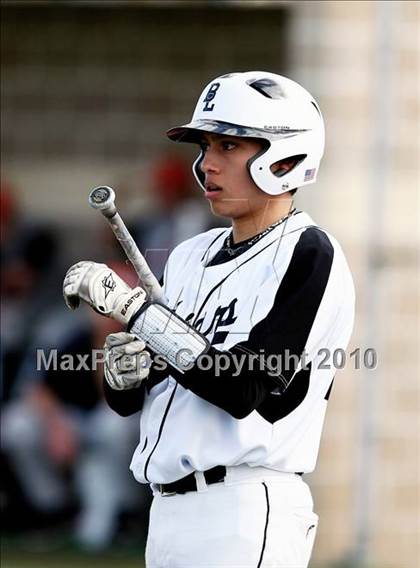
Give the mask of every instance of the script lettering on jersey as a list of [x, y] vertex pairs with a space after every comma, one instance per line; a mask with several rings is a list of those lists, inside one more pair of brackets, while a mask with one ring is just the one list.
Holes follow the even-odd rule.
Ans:
[[[229, 332], [229, 327], [236, 321], [237, 317], [235, 314], [235, 309], [238, 299], [234, 298], [227, 307], [218, 306], [214, 313], [210, 324], [206, 329], [202, 329], [203, 327], [204, 321], [207, 317], [207, 313], [202, 317], [195, 321], [193, 321], [195, 314], [191, 313], [184, 319], [197, 330], [201, 332], [206, 337], [213, 332], [213, 337], [211, 341], [211, 345], [223, 344]], [[179, 302], [176, 307], [177, 308], [182, 302]], [[225, 330], [222, 328], [228, 328]]]
[[216, 94], [216, 93], [220, 86], [220, 83], [216, 82], [211, 85], [204, 99], [205, 104], [203, 108], [203, 111], [211, 111], [213, 110], [215, 105], [213, 104], [208, 104], [215, 98]]

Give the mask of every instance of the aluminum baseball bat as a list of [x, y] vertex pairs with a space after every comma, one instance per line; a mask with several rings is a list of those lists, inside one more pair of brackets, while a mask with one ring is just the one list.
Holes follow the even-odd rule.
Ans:
[[89, 195], [89, 205], [93, 208], [100, 211], [108, 221], [116, 237], [134, 268], [141, 281], [143, 287], [152, 299], [166, 304], [166, 300], [164, 296], [163, 291], [157, 279], [151, 270], [142, 254], [140, 252], [135, 242], [118, 212], [115, 205], [115, 192], [111, 187], [105, 186], [101, 186], [93, 189]]

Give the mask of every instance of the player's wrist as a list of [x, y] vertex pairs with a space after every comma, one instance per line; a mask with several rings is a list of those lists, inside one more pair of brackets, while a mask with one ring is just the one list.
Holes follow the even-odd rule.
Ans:
[[132, 319], [141, 309], [147, 300], [146, 292], [140, 287], [138, 286], [119, 296], [112, 311], [112, 317], [116, 320], [125, 325], [128, 325]]

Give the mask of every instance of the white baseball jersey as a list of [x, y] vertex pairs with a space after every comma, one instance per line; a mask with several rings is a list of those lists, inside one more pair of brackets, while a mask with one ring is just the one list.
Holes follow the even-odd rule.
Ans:
[[[346, 348], [352, 331], [354, 315], [354, 289], [351, 275], [340, 245], [304, 212], [299, 212], [267, 233], [240, 254], [228, 258], [219, 255], [230, 229], [214, 229], [184, 242], [171, 253], [165, 269], [164, 290], [170, 307], [203, 334], [212, 345], [207, 358], [208, 368], [194, 368], [184, 374], [177, 372], [159, 372], [144, 383], [140, 429], [140, 441], [132, 459], [131, 468], [137, 480], [144, 483], [170, 483], [195, 471], [204, 471], [218, 465], [233, 466], [241, 464], [264, 467], [284, 472], [311, 472], [315, 466], [327, 403], [335, 373], [332, 357], [335, 350]], [[215, 367], [214, 363], [219, 352], [227, 352], [237, 362], [227, 370]]]

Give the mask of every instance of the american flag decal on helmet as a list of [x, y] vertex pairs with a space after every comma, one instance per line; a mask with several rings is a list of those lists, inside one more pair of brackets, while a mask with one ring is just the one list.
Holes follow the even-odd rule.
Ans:
[[314, 169], [309, 169], [305, 171], [304, 180], [305, 182], [313, 180], [314, 176], [315, 178], [316, 168], [312, 168]]

